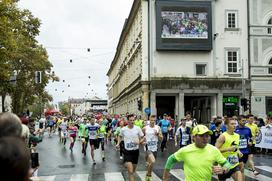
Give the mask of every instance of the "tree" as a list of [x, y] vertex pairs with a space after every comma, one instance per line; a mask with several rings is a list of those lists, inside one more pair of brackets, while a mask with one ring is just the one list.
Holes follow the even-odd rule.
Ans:
[[70, 107], [68, 103], [61, 103], [60, 105], [59, 103], [59, 108], [62, 114], [67, 115], [69, 114]]
[[[0, 73], [0, 94], [3, 97], [8, 94], [12, 96], [12, 108], [14, 113], [21, 113], [30, 105], [37, 101], [45, 103], [52, 100], [52, 97], [45, 91], [45, 87], [50, 81], [58, 81], [58, 79], [51, 70], [52, 66], [48, 59], [47, 51], [43, 46], [38, 44], [36, 38], [39, 34], [40, 20], [32, 15], [30, 11], [26, 10], [20, 10], [17, 6], [17, 1], [8, 0], [0, 1], [0, 48]], [[38, 84], [35, 83], [35, 71], [42, 71], [42, 83]], [[16, 82], [11, 83], [10, 78], [12, 76], [16, 76]]]

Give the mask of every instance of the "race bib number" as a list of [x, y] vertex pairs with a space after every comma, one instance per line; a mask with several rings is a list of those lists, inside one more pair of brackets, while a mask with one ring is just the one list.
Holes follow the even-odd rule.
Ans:
[[130, 150], [137, 149], [138, 144], [137, 146], [137, 144], [133, 142], [128, 142], [130, 143], [126, 143], [126, 149]]
[[242, 149], [247, 148], [248, 145], [247, 140], [248, 139], [240, 139], [239, 142], [239, 148]]
[[234, 165], [238, 163], [239, 163], [239, 159], [238, 156], [228, 156], [227, 159], [228, 160], [230, 164]]
[[187, 134], [183, 134], [182, 137], [182, 145], [187, 145], [188, 140], [189, 142], [189, 136], [191, 136]]
[[99, 135], [100, 138], [103, 138], [104, 136], [103, 132], [102, 134], [101, 132]]
[[155, 151], [157, 150], [157, 141], [148, 141], [147, 144], [148, 150]]

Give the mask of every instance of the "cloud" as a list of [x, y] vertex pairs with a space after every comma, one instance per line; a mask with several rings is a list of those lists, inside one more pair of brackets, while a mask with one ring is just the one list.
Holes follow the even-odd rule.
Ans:
[[[104, 1], [90, 0], [80, 0], [76, 1], [72, 0], [22, 0], [18, 2], [21, 8], [28, 9], [37, 17], [41, 20], [42, 23], [40, 35], [37, 40], [47, 48], [50, 60], [53, 64], [55, 73], [66, 82], [51, 83], [47, 86], [47, 90], [52, 94], [55, 102], [65, 100], [69, 97], [74, 97], [83, 98], [88, 94], [89, 97], [96, 93], [99, 97], [107, 98], [106, 91], [106, 85], [108, 81], [106, 73], [113, 58], [115, 51], [124, 22], [128, 15], [134, 0], [108, 0]], [[87, 52], [86, 47], [91, 47], [91, 52]], [[74, 59], [71, 64], [70, 59]], [[66, 50], [61, 48], [67, 47]], [[87, 78], [91, 75], [91, 79]]]

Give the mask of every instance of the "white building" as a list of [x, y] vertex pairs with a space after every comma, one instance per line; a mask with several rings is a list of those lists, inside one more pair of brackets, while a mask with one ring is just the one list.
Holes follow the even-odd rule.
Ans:
[[250, 71], [251, 77], [251, 88], [252, 94], [251, 99], [252, 113], [259, 116], [266, 117], [267, 113], [272, 111], [272, 0], [249, 0], [250, 4], [250, 29], [249, 33], [250, 37], [250, 59], [251, 67]]
[[86, 114], [89, 112], [106, 111], [107, 109], [107, 100], [102, 100], [102, 99], [95, 96], [89, 99], [68, 99], [68, 101], [70, 108], [70, 113], [72, 114], [81, 115]]
[[[156, 0], [151, 1], [135, 0], [129, 16], [125, 24], [118, 44], [117, 51], [110, 68], [107, 74], [109, 78], [108, 88], [109, 104], [109, 112], [114, 113], [142, 113], [145, 108], [151, 108], [151, 112], [159, 116], [166, 113], [179, 118], [183, 117], [186, 111], [190, 111], [199, 121], [206, 122], [210, 120], [211, 115], [220, 115], [227, 114], [232, 115], [237, 114], [242, 111], [239, 102], [240, 97], [248, 96], [248, 48], [247, 37], [248, 33], [247, 24], [247, 0], [209, 1], [201, 1], [201, 3], [194, 1], [171, 1]], [[189, 18], [193, 18], [193, 25], [199, 24], [201, 18], [207, 16], [207, 22], [203, 21], [208, 30], [197, 38], [195, 34], [169, 33], [174, 31], [174, 28], [181, 32], [184, 24], [193, 33], [186, 22]], [[184, 18], [189, 17], [185, 22], [176, 20], [181, 17]], [[171, 28], [165, 25], [167, 22], [171, 22]], [[139, 99], [142, 103], [142, 106], [138, 107]], [[198, 44], [199, 42], [204, 44], [203, 46]], [[198, 8], [192, 8], [194, 6]]]

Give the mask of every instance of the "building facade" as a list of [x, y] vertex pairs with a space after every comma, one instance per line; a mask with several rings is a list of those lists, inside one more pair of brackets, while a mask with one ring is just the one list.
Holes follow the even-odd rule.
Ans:
[[[108, 72], [109, 81], [108, 85], [109, 107], [109, 112], [120, 114], [128, 112], [142, 115], [145, 108], [150, 108], [152, 113], [161, 116], [164, 112], [179, 119], [188, 111], [201, 122], [208, 122], [212, 115], [238, 115], [242, 110], [240, 103], [240, 98], [249, 96], [248, 71], [248, 45], [247, 40], [248, 36], [247, 15], [247, 0], [209, 1], [175, 1], [153, 0], [149, 1], [135, 0], [129, 16], [124, 26], [114, 59]], [[198, 27], [205, 27], [201, 30], [194, 30]], [[139, 99], [142, 106], [138, 110]]]
[[250, 62], [251, 92], [251, 103], [252, 113], [259, 116], [264, 117], [270, 112], [272, 112], [272, 1], [268, 0], [249, 0], [250, 28], [249, 32], [250, 38]]

